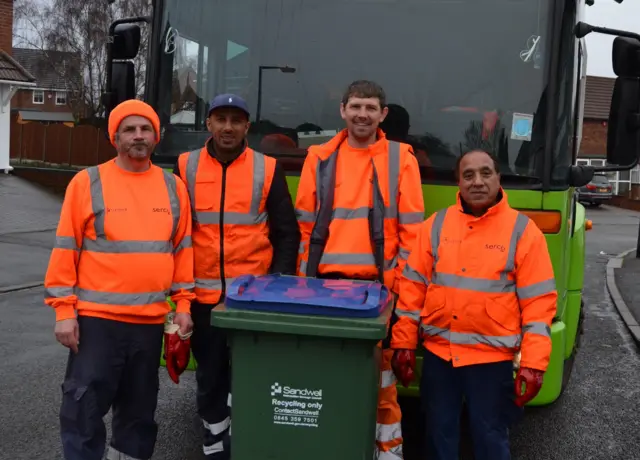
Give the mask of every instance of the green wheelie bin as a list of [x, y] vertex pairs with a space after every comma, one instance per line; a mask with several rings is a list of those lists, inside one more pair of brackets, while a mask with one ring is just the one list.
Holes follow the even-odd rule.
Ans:
[[213, 325], [226, 330], [231, 352], [232, 423], [231, 454], [233, 460], [346, 460], [373, 459], [381, 354], [378, 342], [386, 337], [392, 306], [392, 297], [387, 288], [379, 283], [347, 280], [324, 280], [291, 276], [269, 275], [254, 277], [250, 275], [237, 278], [228, 289], [225, 304], [214, 308], [211, 320]]

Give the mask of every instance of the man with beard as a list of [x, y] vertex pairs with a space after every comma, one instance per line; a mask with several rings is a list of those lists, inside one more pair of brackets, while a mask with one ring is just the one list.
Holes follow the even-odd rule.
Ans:
[[222, 94], [211, 100], [206, 124], [211, 135], [203, 148], [181, 154], [174, 171], [187, 185], [192, 207], [196, 300], [192, 307], [194, 330], [192, 338], [192, 350], [197, 363], [197, 409], [204, 426], [203, 452], [209, 459], [226, 460], [230, 458], [231, 405], [230, 382], [230, 359], [225, 331], [211, 326], [210, 316], [212, 308], [224, 301], [226, 290], [236, 277], [247, 274], [262, 275], [270, 273], [295, 274], [300, 235], [283, 168], [275, 159], [249, 148], [246, 137], [250, 124], [247, 103], [235, 94]]
[[[415, 365], [415, 351], [420, 342], [425, 347], [420, 392], [428, 425], [426, 459], [449, 460], [458, 458], [459, 421], [463, 400], [467, 406], [475, 459], [480, 460], [510, 460], [509, 425], [520, 416], [522, 406], [534, 398], [540, 391], [552, 348], [550, 329], [556, 310], [557, 295], [552, 264], [544, 235], [535, 222], [509, 206], [507, 194], [501, 187], [498, 160], [484, 150], [470, 150], [458, 159], [455, 171], [459, 186], [457, 203], [430, 216], [420, 229], [401, 281], [397, 312], [399, 318], [393, 329], [391, 345], [394, 350], [393, 366], [400, 376], [413, 373]], [[519, 350], [521, 357], [515, 381], [513, 375], [513, 359]]]
[[[296, 201], [296, 212], [302, 233], [298, 275], [322, 278], [344, 278], [380, 281], [397, 296], [399, 280], [420, 224], [424, 218], [424, 205], [418, 164], [411, 147], [407, 144], [388, 140], [379, 126], [388, 113], [384, 90], [372, 81], [355, 81], [347, 88], [339, 111], [348, 126], [325, 144], [310, 147], [302, 170]], [[402, 458], [401, 412], [397, 402], [396, 379], [390, 365], [392, 354], [386, 340], [379, 345], [383, 347], [376, 433], [376, 460], [396, 460]]]
[[158, 369], [166, 315], [171, 310], [166, 298], [168, 294], [178, 308], [174, 320], [183, 336], [191, 331], [190, 303], [193, 298], [193, 254], [191, 246], [191, 218], [186, 186], [173, 175], [152, 164], [149, 160], [160, 134], [160, 123], [157, 115], [149, 105], [137, 100], [128, 100], [117, 106], [110, 114], [108, 126], [110, 139], [117, 151], [116, 158], [77, 173], [67, 187], [53, 249], [45, 279], [45, 303], [54, 308], [56, 317], [55, 334], [57, 340], [70, 350], [62, 391], [62, 403], [60, 412], [61, 434], [64, 456], [68, 460], [102, 460], [105, 451], [106, 433], [103, 418], [112, 408], [112, 437], [107, 459], [150, 459], [153, 453], [158, 430], [155, 418], [159, 385]]

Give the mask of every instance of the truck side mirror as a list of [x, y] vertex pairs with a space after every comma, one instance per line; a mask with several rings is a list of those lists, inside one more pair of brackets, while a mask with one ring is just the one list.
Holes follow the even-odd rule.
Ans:
[[112, 65], [112, 87], [111, 89], [115, 96], [116, 105], [126, 100], [136, 98], [135, 83], [135, 71], [134, 64], [128, 60], [124, 62], [114, 62]]
[[618, 75], [615, 84], [611, 103], [607, 139], [607, 163], [631, 168], [637, 164], [640, 154], [640, 41], [634, 38], [618, 37], [614, 40], [612, 54], [614, 72]]
[[111, 85], [107, 93], [102, 94], [103, 103], [108, 113], [119, 104], [126, 100], [133, 99], [136, 97], [135, 82], [135, 71], [134, 64], [128, 60], [123, 62], [112, 62], [112, 72]]
[[139, 50], [141, 39], [141, 30], [139, 26], [135, 24], [119, 24], [114, 29], [112, 49], [112, 59], [117, 60], [127, 60], [135, 58], [137, 55]]

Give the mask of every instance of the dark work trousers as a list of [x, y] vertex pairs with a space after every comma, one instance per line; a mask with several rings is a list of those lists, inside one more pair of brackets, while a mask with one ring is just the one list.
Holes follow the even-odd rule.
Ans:
[[91, 317], [79, 316], [79, 347], [77, 355], [70, 350], [65, 377], [62, 387], [62, 401], [60, 413], [61, 437], [65, 460], [102, 460], [106, 442], [106, 430], [103, 418], [112, 408], [112, 436], [109, 458], [135, 459], [146, 460], [152, 458], [157, 436], [157, 425], [154, 418], [156, 409], [159, 384], [159, 365], [163, 334], [163, 324], [134, 324]]
[[203, 441], [203, 451], [207, 458], [218, 460], [230, 460], [231, 410], [231, 388], [230, 357], [225, 330], [211, 326], [211, 311], [214, 305], [201, 304], [193, 302], [191, 310], [194, 327], [191, 343], [192, 351], [197, 364], [196, 374], [197, 388], [196, 399], [198, 415], [202, 419], [204, 428]]
[[513, 366], [511, 361], [466, 366], [455, 368], [448, 362], [425, 350], [424, 354], [420, 393], [426, 418], [426, 460], [458, 460], [460, 425], [460, 417], [463, 401], [466, 402], [475, 460], [510, 460], [509, 428], [522, 415], [522, 409], [515, 405]]

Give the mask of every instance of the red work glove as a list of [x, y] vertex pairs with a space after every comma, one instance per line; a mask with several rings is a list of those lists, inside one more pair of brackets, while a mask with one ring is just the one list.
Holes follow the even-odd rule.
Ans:
[[179, 332], [179, 326], [176, 324], [166, 324], [164, 335], [164, 356], [167, 370], [171, 379], [177, 384], [179, 383], [179, 377], [186, 369], [189, 362], [191, 350], [190, 349], [190, 333], [182, 337]]
[[414, 371], [416, 363], [415, 350], [399, 349], [400, 350], [395, 350], [391, 361], [391, 365], [395, 375], [404, 387], [408, 387], [414, 377]]
[[[544, 372], [542, 371], [525, 367], [518, 370], [515, 381], [515, 393], [516, 397], [515, 402], [518, 406], [522, 407], [536, 396], [542, 387]], [[525, 387], [524, 395], [522, 392], [522, 387], [523, 383]]]

